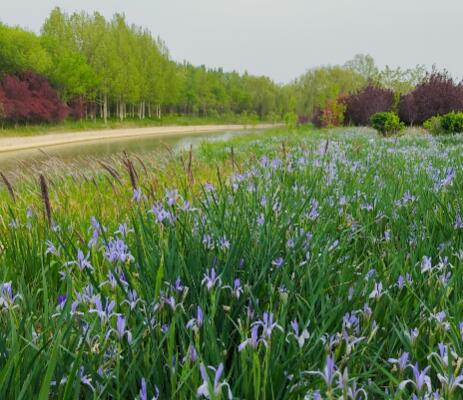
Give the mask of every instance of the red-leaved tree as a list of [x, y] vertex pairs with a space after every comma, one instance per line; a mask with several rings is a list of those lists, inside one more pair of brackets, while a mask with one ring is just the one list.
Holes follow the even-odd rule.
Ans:
[[421, 124], [432, 116], [443, 115], [453, 111], [463, 111], [463, 83], [456, 83], [447, 73], [433, 72], [426, 76], [424, 80], [411, 92], [401, 98], [399, 105], [399, 115], [402, 120], [410, 125], [415, 124]]
[[8, 122], [16, 123], [21, 122], [58, 122], [64, 120], [67, 116], [69, 112], [68, 108], [59, 98], [56, 91], [52, 88], [46, 78], [38, 74], [31, 72], [24, 72], [14, 75], [6, 75], [0, 83], [0, 95], [1, 111], [0, 118]]
[[345, 116], [345, 122], [355, 125], [359, 125], [361, 126], [368, 125], [372, 115], [379, 112], [391, 111], [394, 104], [394, 92], [391, 90], [370, 85], [359, 92], [349, 95], [343, 100], [346, 107]]
[[74, 119], [83, 119], [86, 113], [87, 103], [83, 99], [79, 97], [72, 100], [68, 103], [69, 109], [69, 116]]

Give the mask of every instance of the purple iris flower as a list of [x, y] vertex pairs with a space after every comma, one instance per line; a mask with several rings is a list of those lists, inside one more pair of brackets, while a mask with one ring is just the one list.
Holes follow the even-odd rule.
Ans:
[[[197, 390], [197, 397], [204, 397], [208, 399], [214, 398], [220, 395], [224, 386], [228, 391], [228, 398], [232, 400], [232, 394], [229, 386], [225, 381], [220, 382], [224, 369], [222, 362], [217, 369], [211, 366], [207, 367], [214, 372], [214, 380], [212, 386], [210, 383], [206, 368], [201, 362], [200, 367], [200, 371], [203, 382]], [[212, 389], [213, 395], [211, 395], [210, 389]]]
[[155, 216], [158, 223], [161, 223], [165, 221], [165, 220], [169, 221], [173, 221], [173, 217], [171, 213], [169, 211], [165, 210], [162, 204], [157, 203], [152, 206], [151, 211]]
[[206, 285], [206, 286], [208, 290], [209, 291], [217, 285], [215, 284], [221, 284], [221, 280], [220, 279], [217, 275], [216, 271], [214, 267], [212, 267], [207, 273], [203, 275], [204, 277], [201, 283]]
[[177, 190], [175, 189], [171, 190], [167, 190], [166, 193], [166, 197], [167, 203], [169, 206], [173, 206], [177, 201], [178, 197], [179, 199], [179, 194]]
[[211, 193], [209, 192], [214, 192], [215, 190], [215, 186], [212, 184], [208, 182], [206, 184], [205, 182], [204, 188], [206, 192]]
[[276, 258], [276, 259], [272, 261], [272, 265], [276, 266], [277, 267], [281, 267], [284, 263], [284, 259], [281, 257], [280, 257]]
[[243, 289], [241, 285], [241, 282], [239, 278], [236, 278], [234, 281], [233, 292], [236, 298], [239, 299], [242, 293], [243, 293]]
[[262, 320], [259, 320], [253, 323], [252, 326], [258, 326], [262, 327], [263, 333], [262, 331], [262, 336], [266, 339], [270, 339], [273, 331], [276, 328], [282, 331], [283, 331], [282, 327], [275, 322], [273, 313], [264, 312], [263, 315]]
[[94, 228], [92, 235], [92, 236], [87, 245], [89, 249], [90, 249], [98, 244], [99, 234], [99, 230], [95, 229]]
[[397, 282], [397, 285], [400, 290], [403, 289], [403, 288], [405, 284], [405, 280], [403, 276], [401, 275], [400, 275]]
[[449, 362], [449, 353], [448, 346], [441, 342], [439, 343], [438, 344], [438, 352], [433, 352], [428, 356], [428, 360], [429, 359], [434, 356], [437, 358], [440, 363], [444, 368], [448, 368]]
[[259, 343], [262, 342], [267, 346], [267, 342], [263, 339], [259, 339], [258, 334], [259, 327], [255, 324], [251, 329], [251, 333], [250, 337], [243, 341], [238, 347], [238, 351], [240, 352], [244, 350], [247, 346], [249, 346], [254, 349], [256, 349]]
[[67, 296], [65, 295], [59, 295], [57, 299], [58, 306], [57, 306], [59, 310], [62, 310], [65, 306], [67, 300]]
[[463, 229], [463, 221], [460, 212], [457, 212], [454, 227], [454, 229]]
[[194, 362], [198, 359], [196, 348], [192, 345], [189, 346], [188, 354], [191, 361]]
[[142, 198], [142, 190], [138, 188], [134, 188], [133, 193], [133, 195], [131, 201], [134, 202], [141, 202]]
[[219, 240], [219, 245], [220, 249], [224, 251], [230, 249], [230, 243], [228, 239], [224, 236], [222, 236]]
[[123, 237], [125, 237], [129, 234], [127, 233], [133, 232], [133, 229], [130, 229], [127, 224], [128, 223], [122, 223], [124, 224], [120, 224], [115, 234], [119, 234]]
[[290, 336], [294, 336], [294, 337], [297, 341], [300, 348], [304, 346], [306, 340], [310, 339], [310, 335], [307, 329], [303, 329], [301, 333], [300, 330], [299, 324], [296, 320], [292, 320], [294, 321], [291, 321], [291, 328], [294, 330], [288, 334], [288, 338]]
[[409, 364], [409, 353], [407, 352], [403, 352], [399, 357], [398, 359], [393, 358], [389, 358], [388, 361], [388, 362], [392, 364], [396, 364], [401, 372], [402, 372], [406, 369]]
[[383, 286], [382, 282], [375, 282], [373, 291], [370, 293], [369, 298], [372, 299], [378, 299], [382, 296], [383, 292]]
[[174, 285], [174, 290], [177, 292], [182, 292], [184, 289], [184, 287], [180, 278], [181, 277], [177, 277], [177, 278]]
[[421, 263], [421, 272], [423, 273], [428, 272], [432, 270], [432, 258], [427, 256], [424, 256]]
[[116, 330], [112, 329], [111, 331], [115, 333], [119, 340], [123, 340], [124, 336], [126, 336], [128, 343], [131, 343], [132, 339], [132, 335], [130, 331], [131, 330], [126, 329], [126, 322], [125, 318], [120, 315], [117, 315], [116, 326]]
[[90, 220], [91, 225], [93, 228], [93, 229], [97, 230], [101, 230], [101, 226], [99, 222], [96, 218], [97, 217], [92, 216]]
[[191, 210], [192, 212], [192, 208], [190, 202], [186, 200], [184, 200], [180, 207], [181, 210], [185, 212], [189, 211]]
[[203, 237], [202, 242], [205, 248], [210, 250], [214, 249], [214, 241], [211, 235], [207, 234], [206, 233]]
[[100, 318], [102, 324], [104, 324], [108, 322], [110, 317], [114, 315], [113, 310], [115, 306], [115, 302], [113, 299], [112, 301], [106, 300], [104, 307], [101, 298], [99, 295], [93, 298], [95, 308], [90, 309], [89, 312], [92, 313], [96, 313]]
[[191, 329], [196, 328], [196, 329], [200, 328], [203, 324], [204, 320], [204, 314], [202, 309], [199, 305], [197, 308], [196, 318], [193, 318], [187, 322], [186, 327], [187, 329]]
[[342, 378], [341, 374], [335, 364], [334, 358], [329, 354], [327, 357], [325, 366], [323, 371], [304, 371], [311, 375], [319, 375], [323, 379], [325, 383], [329, 388], [333, 387], [335, 377], [337, 377], [340, 381]]
[[90, 252], [89, 254], [88, 252], [86, 256], [82, 251], [82, 250], [78, 249], [76, 261], [67, 262], [66, 265], [77, 265], [80, 270], [82, 271], [86, 269], [90, 270], [90, 271], [94, 270], [89, 260], [90, 256]]
[[399, 385], [399, 389], [402, 390], [406, 385], [410, 384], [415, 387], [418, 392], [422, 392], [425, 388], [429, 392], [433, 391], [432, 390], [430, 377], [427, 374], [431, 366], [428, 366], [422, 370], [420, 370], [418, 364], [410, 365], [410, 368], [412, 368], [413, 374], [413, 379], [409, 379], [402, 381]]
[[104, 247], [105, 252], [104, 254], [109, 262], [114, 263], [119, 261], [123, 263], [133, 261], [134, 259], [130, 252], [128, 247], [125, 242], [121, 239], [111, 239], [105, 248]]
[[58, 249], [57, 248], [51, 241], [47, 240], [45, 243], [47, 246], [47, 248], [45, 252], [45, 255], [51, 254], [54, 255], [58, 255], [59, 253]]
[[132, 311], [133, 310], [134, 310], [136, 306], [137, 303], [141, 301], [141, 299], [139, 299], [137, 292], [134, 290], [128, 290], [127, 295], [127, 297], [121, 304], [127, 303]]
[[[146, 381], [145, 378], [142, 378], [141, 381], [141, 385], [139, 393], [139, 396], [140, 400], [149, 400], [148, 398]], [[158, 400], [159, 398], [159, 390], [156, 385], [154, 388], [155, 393], [151, 400]]]
[[319, 204], [317, 200], [316, 199], [312, 199], [311, 202], [311, 208], [309, 212], [308, 217], [311, 220], [315, 220], [319, 217], [318, 206]]

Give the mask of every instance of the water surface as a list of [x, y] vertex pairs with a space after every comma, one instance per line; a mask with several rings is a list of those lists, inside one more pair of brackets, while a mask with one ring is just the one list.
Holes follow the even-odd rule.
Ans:
[[195, 146], [204, 141], [224, 141], [234, 137], [256, 132], [256, 130], [242, 130], [238, 131], [226, 131], [216, 132], [183, 134], [179, 135], [172, 134], [168, 134], [161, 136], [141, 136], [130, 138], [122, 138], [98, 140], [86, 142], [49, 146], [42, 148], [22, 150], [10, 152], [0, 153], [0, 169], [4, 171], [12, 171], [52, 159], [57, 158], [65, 162], [74, 163], [84, 162], [91, 158], [106, 158], [120, 154], [124, 151], [140, 155], [165, 153], [169, 147], [175, 151], [188, 148], [191, 145]]

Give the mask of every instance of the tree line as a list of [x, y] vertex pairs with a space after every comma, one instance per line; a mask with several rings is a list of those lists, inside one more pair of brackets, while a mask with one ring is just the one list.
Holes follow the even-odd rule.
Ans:
[[76, 118], [100, 119], [116, 118], [123, 120], [128, 117], [143, 119], [147, 117], [160, 119], [164, 114], [178, 114], [190, 116], [215, 117], [225, 115], [241, 115], [276, 121], [290, 114], [302, 122], [328, 121], [327, 125], [343, 123], [337, 119], [342, 115], [343, 97], [358, 93], [368, 87], [381, 88], [392, 92], [396, 99], [406, 96], [426, 78], [426, 69], [420, 65], [410, 69], [378, 68], [372, 56], [358, 55], [343, 65], [317, 67], [309, 70], [286, 85], [277, 84], [267, 77], [224, 71], [172, 60], [164, 42], [146, 29], [128, 23], [123, 14], [116, 14], [109, 20], [98, 13], [89, 14], [84, 12], [68, 14], [57, 8], [50, 13], [38, 35], [18, 27], [11, 27], [0, 23], [0, 119], [15, 122], [56, 122], [68, 116]]
[[[68, 14], [56, 7], [42, 25], [40, 36], [20, 28], [0, 24], [0, 72], [3, 80], [0, 86], [0, 99], [10, 99], [11, 75], [16, 81], [13, 85], [22, 86], [24, 71], [47, 78], [61, 100], [66, 103], [70, 114], [77, 117], [102, 118], [116, 117], [122, 120], [128, 117], [160, 117], [165, 113], [174, 113], [186, 115], [213, 116], [226, 113], [253, 115], [261, 119], [281, 116], [290, 109], [288, 97], [285, 93], [285, 88], [266, 77], [207, 68], [203, 66], [194, 66], [187, 62], [178, 63], [172, 60], [164, 41], [155, 37], [147, 30], [128, 23], [123, 15], [117, 14], [109, 21], [99, 13], [89, 14], [83, 12]], [[10, 100], [7, 105], [10, 110], [14, 108]], [[5, 88], [5, 79], [10, 76]]]

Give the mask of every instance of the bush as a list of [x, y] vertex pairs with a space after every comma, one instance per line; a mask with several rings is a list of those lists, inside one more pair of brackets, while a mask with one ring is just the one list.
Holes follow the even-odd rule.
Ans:
[[399, 117], [396, 113], [392, 112], [380, 112], [373, 115], [370, 120], [371, 126], [378, 131], [384, 135], [397, 133], [402, 130], [405, 126], [403, 122], [401, 122]]
[[343, 124], [344, 120], [344, 116], [346, 109], [345, 101], [345, 96], [341, 96], [335, 99], [330, 100], [326, 103], [325, 107], [317, 110], [312, 120], [315, 126], [321, 128], [331, 128], [339, 126]]
[[444, 133], [452, 134], [453, 133], [463, 133], [463, 112], [456, 113], [452, 112], [441, 117], [441, 126]]
[[383, 112], [391, 111], [394, 104], [394, 93], [392, 90], [381, 88], [374, 86], [369, 86], [357, 93], [349, 96], [344, 100], [346, 106], [345, 119], [347, 123], [363, 126], [368, 125], [373, 114]]
[[432, 134], [436, 134], [436, 135], [445, 133], [442, 128], [442, 124], [441, 121], [442, 117], [440, 116], [434, 116], [427, 120], [423, 123], [423, 127]]
[[418, 124], [422, 124], [433, 116], [444, 115], [453, 111], [463, 111], [463, 83], [457, 83], [446, 73], [433, 72], [427, 75], [423, 81], [410, 93], [402, 97], [399, 104], [399, 115], [401, 119], [409, 125]]
[[287, 112], [284, 116], [284, 120], [286, 127], [292, 129], [296, 127], [297, 125], [298, 119], [297, 115], [293, 112]]
[[298, 116], [298, 125], [306, 125], [311, 123], [311, 119], [307, 116], [305, 115], [302, 115]]

